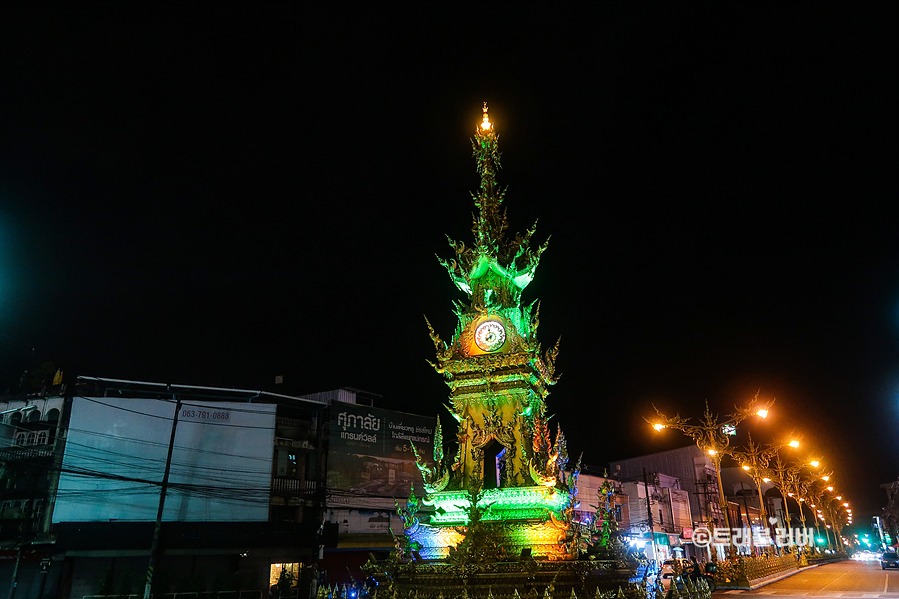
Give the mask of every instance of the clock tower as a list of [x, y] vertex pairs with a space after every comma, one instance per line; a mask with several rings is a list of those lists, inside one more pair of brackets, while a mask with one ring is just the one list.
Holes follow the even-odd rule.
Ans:
[[572, 560], [577, 554], [570, 518], [575, 502], [577, 472], [566, 476], [567, 448], [560, 430], [551, 442], [546, 404], [550, 388], [558, 379], [555, 364], [559, 349], [558, 342], [544, 353], [537, 338], [539, 303], [521, 304], [523, 290], [531, 282], [547, 242], [531, 247], [536, 224], [522, 234], [509, 235], [503, 190], [496, 185], [495, 177], [500, 165], [498, 136], [485, 107], [472, 144], [481, 183], [474, 200], [473, 244], [449, 239], [454, 256], [439, 260], [467, 301], [455, 300], [456, 327], [450, 342], [444, 341], [427, 322], [437, 355], [433, 367], [442, 374], [449, 389], [449, 410], [455, 422], [458, 448], [454, 458], [444, 457], [439, 419], [433, 467], [418, 459], [427, 494], [422, 502], [436, 511], [405, 532], [424, 560], [452, 557], [451, 548], [458, 548], [472, 519], [471, 497], [478, 497], [478, 522], [492, 529], [494, 539], [507, 555], [528, 547], [535, 559]]

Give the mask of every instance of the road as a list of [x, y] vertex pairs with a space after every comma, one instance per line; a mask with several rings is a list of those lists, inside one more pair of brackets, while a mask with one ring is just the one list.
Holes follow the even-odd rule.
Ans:
[[880, 561], [847, 561], [849, 560], [804, 570], [790, 577], [763, 587], [753, 591], [720, 591], [713, 594], [713, 598], [722, 599], [726, 597], [744, 595], [759, 599], [774, 599], [788, 597], [802, 597], [820, 599], [841, 598], [845, 599], [856, 598], [862, 599], [899, 598], [899, 570], [894, 569], [881, 570]]

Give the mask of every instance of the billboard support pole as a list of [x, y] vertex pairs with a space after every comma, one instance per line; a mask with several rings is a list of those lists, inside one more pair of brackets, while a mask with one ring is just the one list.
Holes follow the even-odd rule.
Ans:
[[160, 532], [165, 500], [169, 477], [177, 424], [182, 404], [181, 400], [175, 393], [172, 398], [176, 400], [176, 408], [173, 420], [164, 473], [160, 491], [159, 501], [150, 552], [146, 581], [144, 590], [143, 599], [150, 599], [158, 550]]

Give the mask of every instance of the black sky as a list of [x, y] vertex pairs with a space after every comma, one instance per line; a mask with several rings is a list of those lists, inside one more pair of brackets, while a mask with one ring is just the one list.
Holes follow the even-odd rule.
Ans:
[[521, 230], [539, 218], [538, 238], [553, 237], [525, 299], [540, 298], [543, 345], [563, 335], [560, 367], [565, 375], [548, 400], [575, 453], [590, 465], [681, 445], [685, 437], [655, 438], [642, 420], [652, 405], [698, 417], [705, 401], [722, 413], [756, 393], [777, 399], [774, 419], [752, 429], [763, 439], [795, 428], [822, 451], [861, 513], [876, 511], [886, 498], [877, 485], [899, 475], [899, 255], [897, 192], [897, 11], [891, 3], [731, 5], [617, 5], [594, 9], [408, 5], [403, 9], [265, 4], [3, 4], [0, 169], [0, 378], [6, 390], [24, 371], [50, 359], [74, 374], [303, 393], [350, 385], [384, 394], [381, 406], [426, 414], [440, 412], [447, 388], [425, 362], [434, 355], [421, 313], [447, 338], [454, 326], [450, 300], [459, 296], [433, 254], [450, 255], [443, 235], [467, 239], [477, 178], [468, 143], [486, 100], [498, 128], [512, 229]]

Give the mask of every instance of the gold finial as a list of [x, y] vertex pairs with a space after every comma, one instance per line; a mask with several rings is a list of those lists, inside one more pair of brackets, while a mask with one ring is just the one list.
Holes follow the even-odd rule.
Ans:
[[482, 130], [487, 131], [492, 127], [492, 123], [490, 122], [487, 114], [488, 110], [486, 102], [484, 102], [483, 109], [483, 120], [480, 126]]

